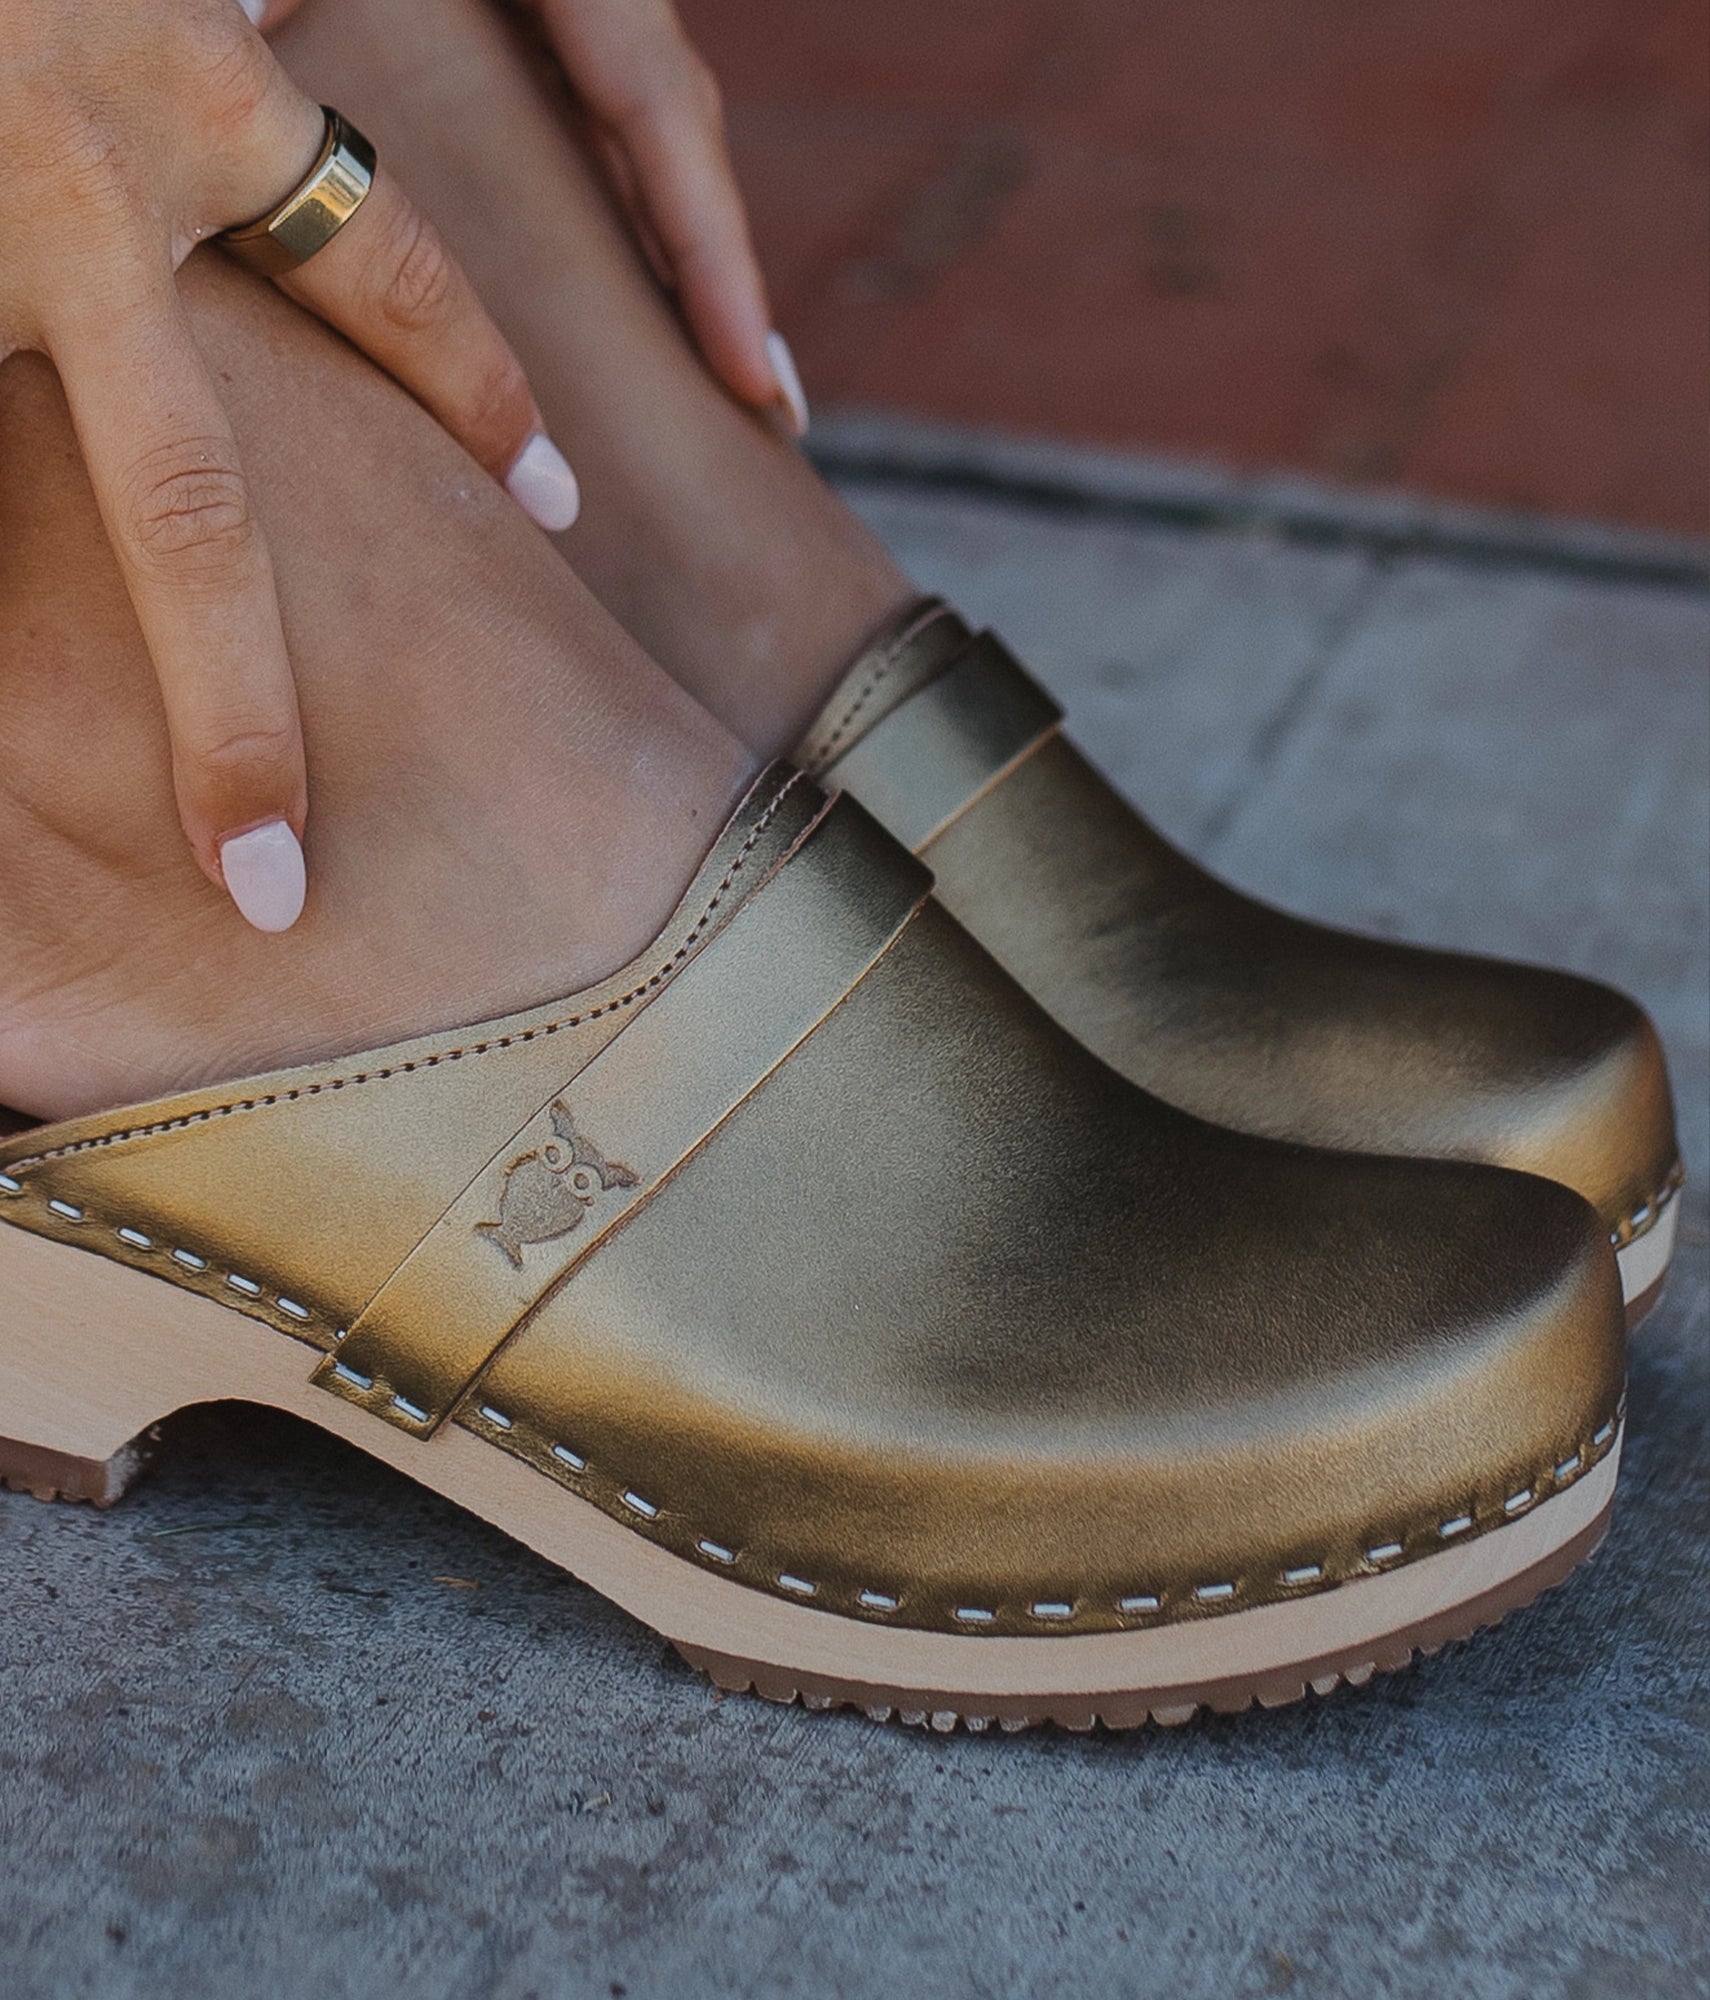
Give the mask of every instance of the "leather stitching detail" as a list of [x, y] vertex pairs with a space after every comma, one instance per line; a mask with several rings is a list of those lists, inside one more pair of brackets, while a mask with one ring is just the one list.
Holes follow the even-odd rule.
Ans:
[[[1342, 1566], [1323, 1561], [1290, 1564], [1269, 1577], [1221, 1577], [1172, 1591], [1159, 1589], [1093, 1605], [1074, 1595], [1030, 1599], [1019, 1607], [957, 1604], [930, 1627], [905, 1619], [913, 1629], [1003, 1630], [1011, 1636], [1043, 1628], [1058, 1632], [1109, 1629], [1112, 1610], [1124, 1629], [1285, 1601], [1399, 1567], [1449, 1545], [1497, 1529], [1583, 1478], [1612, 1448], [1627, 1405], [1624, 1389], [1613, 1411], [1572, 1454], [1499, 1501], [1481, 1503], [1444, 1520], [1413, 1525], [1389, 1541], [1364, 1547], [1358, 1561]], [[850, 1590], [846, 1605], [829, 1601], [821, 1586], [772, 1558], [714, 1541], [676, 1509], [659, 1506], [611, 1475], [602, 1475], [583, 1454], [484, 1403], [451, 1419], [527, 1462], [638, 1533], [650, 1532], [675, 1555], [776, 1596], [815, 1600], [828, 1609], [887, 1622], [906, 1606], [906, 1588]]]
[[1683, 1162], [1677, 1161], [1661, 1189], [1610, 1232], [1610, 1241], [1617, 1249], [1624, 1249], [1647, 1234], [1660, 1223], [1665, 1212], [1684, 1184], [1686, 1176]]
[[892, 641], [872, 670], [859, 685], [835, 721], [810, 744], [804, 747], [804, 764], [816, 772], [832, 761], [839, 745], [912, 643], [933, 624], [954, 614], [947, 604], [939, 604], [917, 623], [912, 624]]
[[[240, 1271], [222, 1269], [218, 1263], [185, 1246], [155, 1240], [142, 1231], [46, 1195], [0, 1173], [0, 1198], [34, 1194], [60, 1223], [79, 1233], [110, 1228], [118, 1246], [88, 1244], [90, 1251], [175, 1284], [311, 1345], [332, 1348], [343, 1334], [331, 1318], [286, 1293], [270, 1293], [265, 1286]], [[16, 1225], [30, 1230], [30, 1223]]]
[[[158, 1275], [327, 1353], [334, 1353], [345, 1329], [283, 1291], [275, 1295], [243, 1273], [222, 1271], [188, 1247], [162, 1245], [131, 1226], [103, 1224], [85, 1210], [31, 1188], [0, 1171], [0, 1202], [34, 1193], [60, 1222], [77, 1228], [110, 1226], [122, 1249], [100, 1252], [137, 1269], [149, 1270], [155, 1259], [166, 1259], [175, 1267]], [[1612, 1233], [1612, 1241], [1624, 1247], [1655, 1228], [1685, 1182], [1684, 1166], [1677, 1162], [1663, 1190], [1636, 1213], [1650, 1215], [1642, 1228]], [[425, 1423], [429, 1417], [390, 1392], [383, 1381], [374, 1380], [367, 1395], [349, 1398], [366, 1406], [372, 1400], [389, 1400], [405, 1414]], [[1507, 1496], [1503, 1512], [1508, 1519], [1528, 1510], [1539, 1496], [1536, 1485]], [[585, 1463], [556, 1442], [550, 1447], [557, 1465], [585, 1471]], [[1367, 1551], [1367, 1560], [1378, 1566], [1402, 1553], [1398, 1546], [1380, 1545]], [[1297, 1585], [1323, 1578], [1307, 1578], [1303, 1569], [1285, 1573], [1285, 1581]], [[717, 1543], [697, 1545], [721, 1564], [727, 1559]], [[860, 1601], [871, 1610], [884, 1594], [865, 1593]], [[1157, 1609], [1139, 1598], [1125, 1601], [1130, 1608]], [[1055, 1619], [1063, 1615], [1054, 1608], [1037, 1615]]]
[[614, 1013], [653, 993], [675, 973], [713, 917], [759, 839], [804, 774], [794, 771], [757, 819], [712, 895], [673, 953], [650, 976], [616, 998], [599, 1005], [526, 1030], [436, 1052], [405, 1062], [227, 1102], [176, 1118], [83, 1139], [8, 1163], [10, 1172], [22, 1172], [59, 1159], [190, 1128], [213, 1120], [401, 1076], [539, 1040]]
[[[1112, 1605], [1090, 1605], [1073, 1595], [1031, 1599], [1020, 1608], [956, 1605], [944, 1622], [957, 1629], [1066, 1632], [1133, 1628], [1136, 1621], [1178, 1622], [1181, 1618], [1258, 1607], [1394, 1569], [1439, 1547], [1498, 1528], [1575, 1483], [1605, 1458], [1627, 1409], [1624, 1389], [1613, 1411], [1574, 1451], [1499, 1500], [1432, 1523], [1415, 1524], [1387, 1541], [1362, 1544], [1360, 1559], [1348, 1565], [1301, 1561], [1264, 1578], [1226, 1576], [1173, 1591], [1155, 1589], [1123, 1597]], [[714, 1541], [672, 1508], [661, 1507], [621, 1480], [603, 1475], [566, 1443], [484, 1401], [452, 1413], [450, 1421], [530, 1464], [638, 1533], [650, 1531], [675, 1555], [775, 1595], [826, 1602], [820, 1586], [776, 1561]], [[115, 1232], [139, 1265], [150, 1254], [185, 1260], [181, 1268], [158, 1274], [336, 1357], [343, 1330], [284, 1294], [272, 1299], [242, 1274], [221, 1272], [192, 1252], [168, 1249], [121, 1228]], [[379, 1377], [351, 1374], [347, 1399], [360, 1407], [393, 1406], [419, 1422], [428, 1420]], [[839, 1612], [884, 1621], [905, 1609], [907, 1591], [899, 1586], [889, 1591], [859, 1588]], [[95, 1218], [60, 1201], [47, 1204], [67, 1225], [89, 1226]]]

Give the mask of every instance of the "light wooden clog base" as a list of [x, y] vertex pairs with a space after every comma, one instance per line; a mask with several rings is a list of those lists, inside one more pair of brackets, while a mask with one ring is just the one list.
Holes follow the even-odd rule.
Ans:
[[1621, 1277], [1629, 1333], [1636, 1328], [1660, 1300], [1675, 1249], [1681, 1202], [1677, 1191], [1661, 1210], [1650, 1228], [1617, 1250], [1617, 1262]]
[[284, 1409], [335, 1433], [451, 1499], [577, 1576], [662, 1634], [720, 1685], [822, 1709], [841, 1704], [934, 1727], [1013, 1728], [1050, 1720], [1071, 1728], [1182, 1722], [1203, 1706], [1224, 1711], [1281, 1703], [1363, 1680], [1497, 1621], [1564, 1578], [1603, 1539], [1613, 1498], [1620, 1445], [1573, 1484], [1504, 1526], [1420, 1560], [1282, 1603], [1112, 1633], [1019, 1637], [940, 1633], [855, 1620], [755, 1592], [672, 1556], [479, 1437], [454, 1425], [420, 1441], [309, 1385], [317, 1351], [251, 1318], [104, 1259], [12, 1229], [0, 1229], [0, 1482], [38, 1495], [113, 1504], [145, 1467], [162, 1420], [193, 1403], [236, 1400]]

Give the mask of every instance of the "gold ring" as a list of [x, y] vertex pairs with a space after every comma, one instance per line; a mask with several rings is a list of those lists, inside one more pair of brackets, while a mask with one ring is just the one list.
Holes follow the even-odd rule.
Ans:
[[323, 105], [327, 131], [315, 162], [305, 179], [279, 203], [258, 219], [224, 232], [214, 240], [241, 263], [264, 276], [273, 277], [295, 270], [323, 250], [353, 217], [372, 188], [377, 153], [364, 135], [332, 108]]

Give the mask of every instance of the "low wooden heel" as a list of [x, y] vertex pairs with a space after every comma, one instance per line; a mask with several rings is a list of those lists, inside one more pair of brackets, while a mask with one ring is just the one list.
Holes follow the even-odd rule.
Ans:
[[161, 1426], [155, 1423], [105, 1460], [82, 1457], [0, 1436], [0, 1486], [39, 1499], [89, 1503], [102, 1510], [115, 1504], [147, 1469], [157, 1451]]
[[182, 1404], [192, 1400], [172, 1378], [170, 1328], [152, 1321], [149, 1307], [177, 1304], [170, 1291], [99, 1257], [13, 1229], [0, 1229], [0, 1487], [41, 1497], [111, 1506], [137, 1481], [154, 1457], [163, 1420]]

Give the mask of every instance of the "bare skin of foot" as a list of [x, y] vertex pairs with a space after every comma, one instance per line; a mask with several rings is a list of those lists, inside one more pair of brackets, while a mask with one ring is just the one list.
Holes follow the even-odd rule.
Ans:
[[276, 50], [302, 86], [357, 119], [437, 226], [521, 358], [550, 429], [575, 465], [584, 495], [580, 521], [558, 541], [582, 578], [617, 621], [730, 731], [766, 756], [793, 746], [865, 638], [916, 591], [785, 436], [720, 389], [695, 349], [576, 136], [567, 97], [489, 0], [309, 0], [273, 39]]
[[489, 1016], [575, 990], [624, 964], [653, 938], [751, 775], [755, 761], [607, 617], [548, 542], [415, 403], [321, 325], [212, 253], [193, 258], [181, 276], [197, 341], [220, 381], [272, 546], [312, 776], [310, 904], [295, 930], [269, 938], [249, 928], [191, 859], [178, 830], [165, 726], [148, 658], [99, 522], [56, 379], [45, 361], [19, 355], [0, 373], [0, 797], [6, 830], [0, 905], [0, 1105], [50, 1118]]

